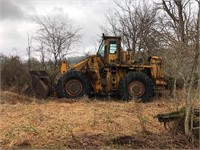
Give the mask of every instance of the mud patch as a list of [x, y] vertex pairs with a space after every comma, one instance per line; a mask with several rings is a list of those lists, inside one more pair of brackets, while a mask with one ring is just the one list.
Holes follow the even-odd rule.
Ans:
[[20, 143], [14, 145], [13, 147], [20, 148], [20, 149], [23, 148], [23, 149], [26, 148], [30, 148], [31, 146], [30, 142], [28, 140], [24, 140], [26, 141], [23, 141]]

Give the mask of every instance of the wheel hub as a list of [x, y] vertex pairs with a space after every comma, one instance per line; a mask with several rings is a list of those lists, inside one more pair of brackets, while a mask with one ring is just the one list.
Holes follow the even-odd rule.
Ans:
[[139, 81], [134, 81], [130, 83], [128, 87], [129, 92], [132, 97], [139, 97], [143, 95], [145, 91], [145, 87], [143, 83]]
[[76, 96], [80, 94], [82, 90], [83, 87], [82, 86], [81, 82], [79, 80], [73, 79], [71, 80], [70, 80], [66, 83], [65, 87], [65, 91], [70, 95], [72, 96]]

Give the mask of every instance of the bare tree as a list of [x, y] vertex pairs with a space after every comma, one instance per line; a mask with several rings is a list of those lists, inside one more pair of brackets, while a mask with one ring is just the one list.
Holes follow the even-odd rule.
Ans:
[[[196, 30], [195, 37], [196, 41], [195, 48], [195, 52], [193, 60], [192, 68], [189, 80], [190, 81], [189, 84], [188, 89], [186, 95], [187, 96], [185, 100], [186, 113], [184, 125], [185, 127], [185, 133], [187, 136], [191, 136], [192, 132], [190, 126], [190, 116], [192, 112], [191, 113], [191, 108], [194, 100], [193, 91], [193, 87], [196, 79], [196, 75], [197, 73], [199, 79], [200, 77], [200, 75], [198, 70], [200, 65], [200, 60], [199, 62], [200, 56], [200, 51], [199, 47], [200, 41], [199, 42], [200, 36], [199, 38], [200, 32], [200, 26], [199, 28], [200, 22], [200, 1], [198, 0], [195, 1], [198, 3], [198, 10], [196, 22]], [[198, 90], [199, 86], [198, 86], [196, 91], [198, 94], [199, 88]], [[199, 80], [198, 83], [199, 85]]]
[[27, 45], [28, 44], [26, 49], [28, 57], [28, 68], [30, 71], [31, 67], [31, 57], [32, 43], [32, 36], [29, 35], [29, 32], [27, 35], [28, 40], [27, 43], [28, 41]]
[[135, 55], [136, 51], [145, 50], [149, 53], [147, 54], [150, 55], [152, 49], [156, 49], [157, 45], [160, 42], [157, 42], [158, 38], [157, 37], [153, 35], [155, 34], [154, 29], [156, 22], [156, 17], [157, 13], [156, 9], [152, 6], [153, 7], [147, 7], [148, 4], [142, 3], [142, 5], [136, 5], [134, 1], [126, 0], [124, 0], [119, 2], [115, 2], [115, 3], [117, 7], [114, 9], [109, 11], [106, 16], [108, 24], [107, 26], [103, 26], [102, 29], [105, 33], [122, 36], [123, 44], [127, 49], [131, 49]]
[[[163, 53], [164, 53], [170, 65], [170, 70], [174, 77], [176, 82], [176, 78], [181, 77], [184, 81], [185, 106], [186, 110], [185, 122], [184, 124], [185, 130], [185, 134], [189, 136], [191, 135], [191, 132], [189, 124], [190, 121], [191, 109], [195, 99], [193, 91], [195, 94], [194, 85], [198, 72], [199, 44], [199, 20], [196, 14], [196, 12], [192, 12], [192, 3], [195, 1], [185, 0], [162, 0], [163, 9], [165, 13], [160, 20], [160, 27], [159, 32], [162, 36], [164, 42], [165, 39], [165, 46], [161, 49], [164, 49]], [[174, 82], [174, 87], [176, 84]]]
[[42, 45], [42, 51], [47, 51], [51, 54], [53, 55], [54, 61], [54, 67], [55, 69], [61, 59], [63, 59], [71, 49], [76, 42], [80, 39], [80, 33], [79, 35], [80, 28], [76, 28], [72, 21], [69, 18], [60, 16], [54, 16], [50, 17], [49, 16], [45, 17], [40, 17], [42, 18], [37, 17], [36, 20], [36, 21], [38, 25], [38, 30], [37, 30], [35, 39]]
[[196, 44], [196, 50], [198, 57], [198, 64], [197, 62], [198, 68], [197, 67], [198, 70], [198, 92], [196, 93], [199, 93], [197, 96], [199, 100], [200, 98], [200, 0], [196, 0], [196, 1], [198, 4], [198, 13], [197, 24], [196, 28], [197, 26], [196, 41], [197, 41]]
[[42, 65], [42, 69], [46, 70], [46, 66], [45, 61], [47, 58], [47, 50], [44, 49], [44, 45], [43, 42], [40, 42], [36, 49], [34, 50], [39, 53], [41, 65]]

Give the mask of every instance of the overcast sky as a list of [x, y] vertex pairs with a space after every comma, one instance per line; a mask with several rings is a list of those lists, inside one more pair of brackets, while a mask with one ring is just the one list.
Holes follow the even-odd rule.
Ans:
[[56, 14], [54, 13], [66, 15], [70, 18], [73, 19], [76, 24], [82, 28], [81, 32], [83, 36], [82, 37], [81, 46], [76, 48], [78, 52], [82, 53], [89, 51], [94, 54], [95, 48], [95, 43], [98, 48], [98, 40], [102, 33], [99, 27], [101, 25], [106, 21], [105, 16], [106, 11], [114, 6], [113, 3], [114, 0], [0, 0], [0, 21], [1, 27], [0, 32], [1, 36], [0, 37], [1, 53], [8, 55], [16, 55], [16, 54], [25, 58], [26, 53], [27, 41], [27, 34], [33, 35], [36, 30], [36, 25], [33, 19], [36, 16], [47, 15]]

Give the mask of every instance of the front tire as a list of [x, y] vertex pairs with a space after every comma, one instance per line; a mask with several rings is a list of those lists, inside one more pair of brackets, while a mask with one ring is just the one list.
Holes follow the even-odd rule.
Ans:
[[91, 86], [89, 79], [83, 74], [80, 71], [72, 70], [70, 71], [69, 71], [60, 78], [57, 85], [57, 89], [58, 97], [60, 98], [64, 98], [64, 97], [69, 98], [76, 99], [74, 98], [82, 97], [84, 95], [88, 95], [90, 94]]

